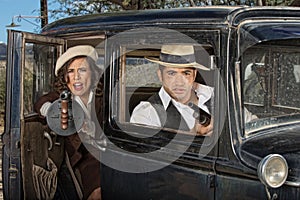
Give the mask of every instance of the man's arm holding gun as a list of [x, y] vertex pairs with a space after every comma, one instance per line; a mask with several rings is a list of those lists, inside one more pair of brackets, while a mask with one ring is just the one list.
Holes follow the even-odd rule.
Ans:
[[193, 116], [196, 120], [195, 121], [195, 125], [193, 130], [191, 131], [196, 132], [197, 135], [202, 136], [209, 136], [212, 134], [213, 130], [213, 120], [210, 114], [205, 111], [193, 103], [189, 101], [188, 106], [194, 110]]

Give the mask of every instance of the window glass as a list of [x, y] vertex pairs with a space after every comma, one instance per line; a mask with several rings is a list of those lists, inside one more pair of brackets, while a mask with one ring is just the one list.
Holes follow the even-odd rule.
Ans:
[[[131, 121], [133, 111], [140, 103], [149, 102], [149, 98], [155, 96], [160, 91], [162, 84], [158, 76], [158, 74], [160, 71], [158, 63], [152, 62], [147, 59], [147, 57], [154, 57], [158, 58], [160, 53], [160, 48], [156, 49], [152, 49], [148, 48], [147, 50], [144, 49], [131, 51], [126, 53], [126, 55], [122, 56], [121, 63], [119, 79], [120, 79], [119, 84], [120, 88], [118, 100], [119, 100], [119, 110], [117, 110], [119, 116], [118, 121], [122, 123], [128, 123], [150, 127], [156, 128], [160, 126], [147, 124], [142, 124]], [[212, 72], [207, 72], [203, 70], [195, 70], [196, 82], [204, 84], [209, 88], [211, 96], [211, 101], [207, 102], [209, 109], [207, 107], [207, 112], [209, 113], [213, 106], [213, 91], [214, 83], [213, 79], [214, 73]], [[205, 51], [205, 58], [206, 66], [209, 67], [209, 60], [214, 58], [203, 48], [201, 48], [201, 51]], [[212, 49], [208, 52], [214, 52]], [[199, 51], [195, 48], [196, 53]], [[203, 57], [203, 55], [199, 57]]]
[[244, 100], [245, 109], [250, 112], [245, 113], [246, 131], [249, 133], [254, 131], [275, 124], [280, 125], [281, 123], [294, 122], [299, 119], [300, 107], [300, 94], [299, 96], [300, 82], [299, 76], [300, 70], [300, 51], [292, 45], [292, 41], [285, 41], [284, 45], [272, 43], [255, 46], [249, 49], [243, 54], [242, 59], [243, 101]]
[[[125, 115], [126, 113], [125, 121], [128, 122], [130, 121], [130, 117], [132, 114], [133, 110], [141, 101], [145, 101], [158, 91], [161, 86], [161, 84], [157, 76], [156, 72], [158, 68], [158, 64], [149, 61], [144, 57], [136, 56], [133, 52], [126, 56], [125, 75], [125, 92], [126, 90]], [[143, 51], [146, 57], [147, 52]]]
[[274, 99], [274, 104], [280, 106], [285, 106], [289, 107], [300, 108], [299, 100], [300, 94], [299, 96], [300, 82], [300, 52], [274, 52], [276, 58], [274, 61], [277, 66], [277, 70], [275, 73], [275, 84]]
[[245, 56], [244, 59], [245, 61], [242, 63], [246, 66], [244, 66], [244, 101], [248, 103], [257, 104], [263, 105], [264, 99], [264, 81], [262, 78], [262, 76], [258, 76], [258, 72], [259, 70], [263, 70], [266, 68], [264, 67], [265, 61], [265, 53], [261, 54], [261, 51], [249, 50], [249, 54], [251, 54], [251, 56]]
[[157, 76], [156, 72], [158, 68], [158, 64], [149, 61], [144, 58], [138, 57], [132, 57], [128, 56], [126, 59], [126, 76], [125, 74], [126, 80], [126, 87], [158, 87], [162, 86]]
[[[110, 68], [110, 105], [109, 122], [113, 130], [109, 133], [112, 137], [121, 138], [126, 138], [126, 141], [137, 143], [145, 147], [139, 148], [135, 148], [133, 152], [151, 152], [162, 147], [166, 149], [172, 149], [177, 152], [179, 147], [186, 151], [199, 153], [201, 147], [205, 146], [205, 153], [215, 153], [211, 151], [223, 126], [214, 126], [213, 122], [220, 122], [219, 116], [216, 120], [211, 120], [208, 130], [214, 137], [206, 137], [202, 136], [208, 131], [201, 135], [196, 130], [196, 126], [200, 123], [200, 119], [204, 114], [199, 115], [199, 108], [195, 107], [191, 108], [186, 104], [192, 100], [188, 98], [185, 104], [179, 103], [175, 106], [172, 100], [168, 99], [170, 90], [165, 91], [164, 106], [162, 111], [163, 103], [158, 101], [153, 104], [149, 102], [155, 98], [162, 99], [159, 95], [164, 88], [162, 82], [165, 77], [159, 77], [162, 73], [162, 69], [158, 62], [153, 61], [164, 57], [168, 61], [182, 62], [187, 59], [191, 68], [180, 73], [186, 79], [191, 73], [197, 84], [193, 81], [189, 82], [189, 88], [187, 93], [193, 94], [193, 103], [198, 104], [200, 99], [196, 94], [196, 90], [202, 91], [201, 109], [205, 108], [207, 118], [214, 119], [214, 113], [221, 113], [225, 115], [226, 111], [219, 111], [214, 105], [219, 105], [220, 100], [215, 101], [215, 96], [214, 91], [219, 92], [224, 89], [217, 66], [219, 66], [219, 31], [190, 31], [188, 36], [178, 32], [154, 29], [153, 34], [143, 33], [148, 29], [142, 30], [138, 29], [136, 35], [140, 34], [141, 38], [137, 37], [132, 38], [132, 32], [119, 34], [117, 38], [111, 37], [106, 46], [107, 50], [105, 56]], [[194, 55], [190, 50], [186, 53], [170, 55], [168, 52], [173, 52], [173, 49], [179, 50], [180, 45], [185, 45], [193, 48]], [[169, 45], [167, 44], [178, 45], [175, 47], [169, 47], [165, 54], [161, 54], [161, 48]], [[148, 116], [139, 118], [139, 113], [149, 114]], [[153, 111], [138, 110], [143, 107], [148, 108]], [[202, 67], [206, 69], [200, 69], [192, 68], [192, 66]], [[134, 117], [146, 120], [133, 120]], [[226, 117], [222, 116], [222, 125]], [[178, 87], [177, 91], [185, 91]], [[182, 112], [188, 113], [183, 117]], [[192, 62], [198, 62], [197, 66]], [[165, 110], [170, 108], [172, 112]], [[156, 105], [151, 108], [149, 105]], [[155, 118], [151, 115], [155, 113]], [[176, 108], [180, 107], [180, 111]], [[172, 73], [167, 73], [171, 76]], [[188, 72], [190, 69], [192, 73]]]
[[53, 70], [54, 68], [54, 62], [56, 58], [56, 54], [55, 47], [51, 46], [33, 44], [29, 43], [26, 44], [25, 57], [24, 69], [23, 76], [24, 74], [23, 80], [24, 84], [23, 85], [23, 108], [24, 114], [28, 114], [33, 112], [33, 105], [41, 95], [48, 93], [52, 89], [52, 85], [54, 78]]

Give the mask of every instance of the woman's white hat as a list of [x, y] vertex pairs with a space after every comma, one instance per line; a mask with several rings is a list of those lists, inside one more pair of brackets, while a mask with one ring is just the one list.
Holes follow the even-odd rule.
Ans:
[[89, 45], [79, 45], [70, 48], [59, 57], [56, 63], [55, 72], [56, 77], [58, 74], [59, 69], [64, 66], [64, 64], [70, 60], [71, 59], [78, 56], [87, 56], [91, 58], [95, 61], [96, 64], [98, 57], [98, 56], [97, 52], [94, 47], [93, 47]]
[[192, 67], [204, 70], [210, 70], [210, 69], [196, 62], [195, 55], [194, 47], [193, 45], [181, 44], [166, 44], [161, 47], [161, 49], [160, 58], [150, 57], [145, 58], [150, 61], [154, 62], [167, 67], [177, 67], [179, 68]]

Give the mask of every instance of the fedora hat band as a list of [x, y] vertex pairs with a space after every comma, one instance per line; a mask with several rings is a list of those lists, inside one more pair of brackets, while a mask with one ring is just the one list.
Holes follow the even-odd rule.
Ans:
[[195, 62], [195, 58], [194, 54], [184, 55], [173, 55], [162, 53], [160, 55], [160, 61], [168, 63], [177, 64], [186, 64], [193, 63]]

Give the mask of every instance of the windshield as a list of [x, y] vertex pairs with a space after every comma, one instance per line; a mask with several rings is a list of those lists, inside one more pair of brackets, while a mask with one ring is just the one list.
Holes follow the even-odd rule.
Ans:
[[300, 97], [299, 93], [300, 85], [300, 47], [299, 49], [300, 39], [296, 40], [280, 40], [262, 43], [248, 48], [242, 55], [241, 61], [243, 94], [243, 98], [245, 113], [250, 113], [250, 119], [247, 120], [247, 115], [245, 118], [245, 130], [246, 134], [250, 134], [259, 130], [276, 126], [280, 126], [289, 123], [298, 123], [300, 120]]

